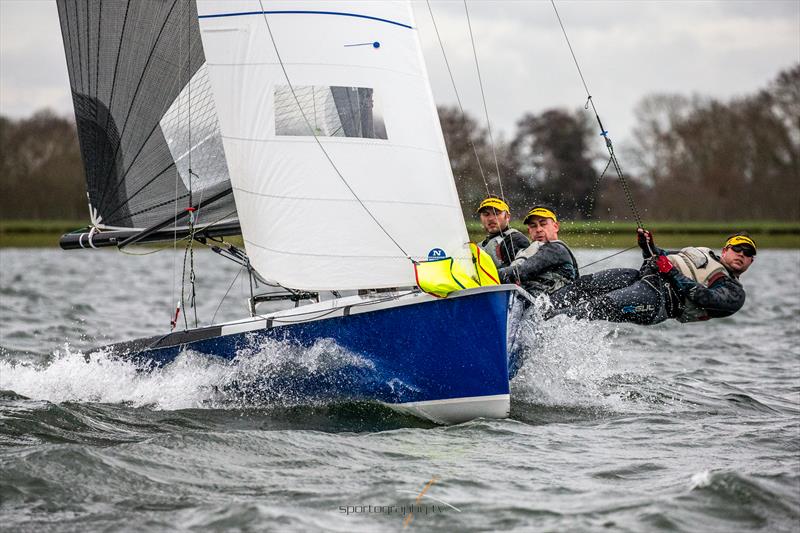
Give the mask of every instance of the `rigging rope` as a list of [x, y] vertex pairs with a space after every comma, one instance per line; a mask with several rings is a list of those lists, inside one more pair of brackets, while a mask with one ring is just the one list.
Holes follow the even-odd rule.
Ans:
[[[177, 236], [177, 223], [173, 223], [173, 257], [172, 280], [170, 299], [170, 303], [175, 300], [175, 294], [177, 262], [177, 245], [178, 241]], [[174, 221], [178, 219], [179, 184], [180, 174], [176, 165], [175, 179], [174, 202]], [[183, 44], [182, 39], [178, 38], [178, 81], [182, 87], [183, 75], [183, 69], [181, 68], [183, 55]], [[170, 319], [171, 331], [177, 326], [177, 321], [181, 306], [181, 302], [179, 299], [176, 303], [176, 308]], [[178, 122], [182, 121], [182, 115], [179, 109], [178, 116]], [[183, 286], [183, 273], [182, 271], [181, 283]]]
[[[466, 122], [466, 115], [462, 103], [447, 56], [433, 13], [430, 0], [426, 0], [427, 5], [435, 32], [451, 82], [462, 118]], [[491, 195], [489, 185], [476, 147], [468, 131], [467, 138], [469, 143], [473, 150], [481, 177], [484, 183], [487, 195]]]
[[[185, 302], [186, 271], [187, 255], [189, 259], [189, 282], [191, 289], [189, 306], [194, 309], [195, 327], [198, 327], [197, 312], [195, 305], [196, 296], [195, 285], [194, 259], [193, 252], [193, 245], [195, 236], [194, 213], [194, 208], [187, 208], [193, 212], [190, 215], [190, 231], [185, 249], [183, 263], [181, 296], [179, 309], [181, 307], [186, 308]], [[189, 328], [187, 315], [184, 312], [184, 324], [187, 330]]]
[[593, 265], [611, 258], [626, 252], [634, 249], [638, 247], [638, 244], [622, 250], [592, 262], [585, 265], [579, 266], [579, 270], [586, 268]]
[[643, 227], [641, 218], [635, 203], [631, 189], [623, 173], [620, 165], [615, 153], [612, 142], [607, 130], [605, 130], [593, 101], [592, 97], [568, 36], [555, 4], [555, 0], [551, 0], [551, 3], [574, 62], [587, 95], [587, 101], [585, 105], [585, 109], [591, 106], [601, 131], [600, 135], [604, 137], [606, 146], [610, 157], [610, 161], [613, 165], [625, 193], [628, 204], [634, 216], [638, 229]]
[[242, 271], [245, 269], [245, 265], [242, 265], [237, 272], [228, 288], [219, 303], [213, 314], [209, 325], [213, 325], [217, 314], [227, 296], [237, 280]]
[[481, 74], [472, 30], [467, 1], [463, 0], [469, 31], [474, 59], [481, 93], [482, 100], [492, 152], [496, 169], [501, 198], [505, 201], [505, 198], [502, 185], [502, 178], [500, 172], [491, 126]]
[[378, 220], [375, 216], [359, 197], [341, 173], [322, 144], [312, 126], [297, 96], [293, 85], [290, 79], [273, 35], [266, 12], [263, 5], [263, 0], [259, 0], [262, 16], [266, 26], [269, 36], [288, 86], [307, 127], [313, 136], [316, 143], [342, 182], [365, 211], [381, 230], [401, 252], [407, 259], [414, 261], [411, 257]]
[[[500, 192], [500, 198], [505, 199], [496, 151], [492, 133], [486, 101], [474, 39], [470, 21], [468, 8], [465, 0], [464, 3], [474, 59], [476, 67], [486, 120], [489, 137], [497, 175]], [[462, 117], [466, 121], [466, 115], [461, 100], [447, 56], [429, 0], [426, 0], [431, 19], [437, 38], [454, 91]], [[482, 166], [477, 149], [471, 138], [468, 134], [467, 139], [473, 150], [484, 185], [486, 190], [487, 196], [491, 196], [490, 187]], [[511, 255], [516, 256], [516, 251], [512, 240], [511, 244]], [[520, 282], [519, 275], [516, 269], [514, 271], [518, 283]]]
[[594, 182], [591, 190], [589, 196], [589, 205], [587, 211], [588, 217], [591, 217], [594, 207], [598, 187], [600, 182], [603, 178], [608, 170], [613, 160], [609, 159], [604, 169], [598, 177]]
[[[189, 213], [189, 225], [190, 231], [186, 250], [184, 254], [181, 299], [181, 307], [185, 307], [185, 294], [184, 290], [185, 284], [187, 251], [189, 256], [189, 281], [191, 289], [190, 298], [190, 306], [194, 312], [194, 316], [195, 328], [198, 327], [198, 320], [196, 304], [196, 291], [193, 248], [195, 238], [196, 224], [195, 226], [196, 209], [193, 202], [193, 177], [197, 176], [192, 170], [192, 125], [191, 106], [192, 102], [191, 93], [191, 76], [187, 83], [187, 91], [188, 103], [187, 108], [188, 122], [188, 206], [186, 209]], [[192, 50], [190, 37], [189, 42], [188, 51], [189, 65], [191, 65], [191, 56]], [[188, 328], [188, 318], [186, 313], [184, 313], [184, 323], [187, 330]], [[180, 172], [176, 164], [176, 173]]]
[[168, 249], [173, 245], [168, 245], [156, 248], [157, 249], [146, 252], [139, 253], [131, 252], [126, 249], [122, 248], [122, 249], [118, 248], [117, 250], [122, 253], [126, 255], [137, 256], [142, 256], [151, 255]]
[[[195, 221], [197, 214], [197, 209], [192, 206], [192, 177], [196, 176], [189, 167], [189, 207], [185, 210], [189, 211], [189, 222], [190, 230], [187, 242], [187, 247], [184, 256], [183, 276], [182, 280], [185, 280], [186, 272], [186, 254], [188, 251], [189, 259], [189, 282], [191, 287], [190, 298], [190, 306], [194, 311], [194, 315], [195, 327], [198, 327], [198, 321], [196, 303], [196, 291], [194, 261], [194, 257], [193, 250], [196, 232], [196, 226]], [[182, 306], [185, 307], [183, 285], [181, 298]], [[188, 320], [185, 312], [184, 317], [185, 324], [188, 330]], [[191, 140], [191, 129], [189, 134]], [[188, 157], [191, 159], [191, 152]]]

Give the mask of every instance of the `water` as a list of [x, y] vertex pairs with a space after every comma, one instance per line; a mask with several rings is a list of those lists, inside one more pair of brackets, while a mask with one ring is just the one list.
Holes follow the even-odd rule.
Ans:
[[[99, 351], [84, 359], [94, 346], [166, 331], [179, 294], [172, 288], [182, 257], [167, 251], [137, 258], [105, 251], [95, 253], [5, 249], [0, 256], [0, 531], [173, 531], [487, 531], [800, 531], [800, 251], [762, 251], [744, 281], [749, 296], [744, 309], [732, 318], [693, 325], [670, 323], [648, 328], [556, 319], [529, 333], [529, 362], [512, 384], [512, 417], [507, 420], [479, 420], [444, 428], [367, 403], [303, 405], [288, 397], [247, 396], [225, 387], [261, 372], [281, 371], [291, 360], [314, 369], [352, 355], [325, 341], [306, 352], [279, 342], [258, 347], [249, 359], [230, 366], [187, 352], [172, 366], [148, 375]], [[239, 268], [205, 252], [198, 253], [198, 321], [208, 323]], [[215, 322], [244, 317], [247, 291], [237, 279], [217, 313]], [[592, 268], [636, 265], [636, 253], [627, 253]], [[606, 250], [577, 252], [582, 265], [608, 254]]]

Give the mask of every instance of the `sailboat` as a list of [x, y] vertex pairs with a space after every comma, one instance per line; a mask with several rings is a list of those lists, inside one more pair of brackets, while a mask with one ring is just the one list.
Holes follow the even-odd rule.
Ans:
[[[63, 249], [85, 249], [179, 240], [217, 243], [214, 250], [246, 267], [255, 288], [249, 300], [249, 316], [230, 323], [180, 329], [177, 309], [171, 332], [109, 346], [114, 353], [154, 367], [168, 365], [186, 351], [227, 359], [242, 357], [261, 343], [278, 340], [308, 346], [327, 339], [354, 356], [339, 367], [316, 373], [301, 370], [263, 377], [260, 386], [290, 391], [295, 399], [367, 400], [440, 423], [456, 423], [478, 417], [507, 418], [510, 408], [509, 382], [520, 363], [513, 348], [517, 320], [527, 294], [517, 286], [480, 283], [426, 71], [409, 1], [315, 1], [57, 0], [86, 177], [91, 221], [90, 228], [62, 236]], [[435, 264], [477, 280], [447, 295], [420, 289], [422, 266]], [[224, 243], [221, 237], [241, 234], [245, 250]], [[276, 311], [267, 306], [280, 297], [292, 305]]]

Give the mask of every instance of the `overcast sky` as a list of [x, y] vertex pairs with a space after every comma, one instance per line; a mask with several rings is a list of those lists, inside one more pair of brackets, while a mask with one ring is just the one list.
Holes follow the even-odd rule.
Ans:
[[[800, 62], [800, 0], [654, 1], [582, 1], [557, 1], [558, 8], [601, 117], [616, 141], [629, 139], [634, 122], [633, 108], [642, 97], [653, 92], [700, 94], [724, 99], [753, 92], [767, 84], [779, 71]], [[526, 112], [537, 112], [554, 107], [580, 108], [587, 98], [549, 0], [469, 0], [469, 9], [493, 131], [513, 136], [515, 121]], [[0, 115], [20, 118], [46, 106], [65, 116], [73, 113], [55, 1], [49, 0], [0, 0]], [[483, 122], [484, 116], [462, 0], [432, 0], [431, 5], [466, 109]], [[436, 101], [439, 105], [456, 103], [425, 1], [413, 2]]]

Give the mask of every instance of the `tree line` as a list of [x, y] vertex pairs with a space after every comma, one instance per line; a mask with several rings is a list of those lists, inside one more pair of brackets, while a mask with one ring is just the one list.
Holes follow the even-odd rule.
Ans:
[[[647, 96], [635, 107], [634, 141], [614, 148], [638, 210], [646, 220], [695, 220], [718, 221], [749, 220], [800, 220], [800, 64], [782, 72], [761, 91], [727, 101], [707, 97], [660, 94]], [[632, 219], [631, 208], [612, 164], [603, 174], [610, 159], [593, 114], [587, 110], [551, 109], [538, 114], [528, 113], [518, 120], [512, 139], [495, 143], [493, 151], [487, 132], [475, 119], [450, 106], [438, 109], [465, 216], [472, 216], [476, 205], [488, 191], [506, 198], [519, 218], [536, 202], [553, 205], [565, 219]]]
[[[761, 91], [727, 101], [707, 97], [661, 94], [645, 97], [635, 109], [634, 141], [615, 149], [637, 207], [646, 220], [800, 220], [800, 64], [782, 72]], [[561, 218], [613, 220], [631, 219], [631, 210], [613, 166], [606, 168], [609, 157], [590, 111], [555, 109], [522, 115], [510, 140], [501, 139], [492, 146], [486, 129], [474, 118], [452, 107], [439, 107], [439, 117], [466, 219], [472, 219], [476, 205], [488, 193], [505, 196], [519, 219], [535, 202], [556, 206]], [[84, 177], [75, 123], [46, 110], [16, 121], [0, 116], [0, 217], [7, 219], [88, 219]]]
[[75, 121], [57, 116], [50, 111], [39, 111], [29, 118], [14, 121], [0, 116], [0, 217], [7, 219], [54, 219], [89, 220], [84, 172], [80, 154]]

